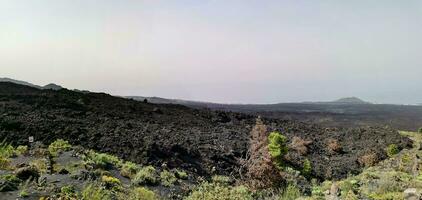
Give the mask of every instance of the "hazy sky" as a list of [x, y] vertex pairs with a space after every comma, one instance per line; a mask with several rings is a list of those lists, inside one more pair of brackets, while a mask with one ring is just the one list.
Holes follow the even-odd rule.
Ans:
[[134, 95], [153, 96], [233, 103], [265, 103], [322, 100], [330, 100], [347, 96], [357, 96], [369, 101], [389, 103], [422, 103], [422, 0], [361, 0], [347, 1], [329, 0], [313, 1], [297, 0], [285, 1], [255, 0], [193, 0], [189, 1], [175, 0], [162, 1], [154, 0], [143, 1], [137, 0], [0, 0], [0, 77], [8, 77], [23, 80], [42, 85], [52, 82], [68, 87], [106, 92], [117, 95]]

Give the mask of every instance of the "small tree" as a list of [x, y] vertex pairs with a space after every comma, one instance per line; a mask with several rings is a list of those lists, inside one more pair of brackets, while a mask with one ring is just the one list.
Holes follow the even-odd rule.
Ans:
[[258, 118], [255, 125], [251, 131], [250, 147], [249, 147], [247, 155], [247, 159], [242, 161], [244, 167], [246, 171], [245, 175], [244, 180], [249, 187], [253, 190], [269, 188], [281, 182], [282, 178], [278, 170], [273, 163], [272, 158], [269, 152], [268, 145], [269, 144], [267, 128], [260, 118]]
[[305, 177], [309, 177], [310, 176], [312, 172], [312, 168], [311, 163], [308, 159], [305, 159], [303, 163], [303, 168], [302, 173]]
[[419, 128], [418, 132], [421, 133], [422, 133], [422, 127], [420, 128]]
[[268, 138], [269, 143], [268, 146], [269, 152], [277, 168], [282, 169], [284, 165], [283, 162], [283, 158], [286, 153], [287, 155], [288, 149], [288, 148], [286, 144], [287, 138], [283, 135], [278, 132], [271, 132]]

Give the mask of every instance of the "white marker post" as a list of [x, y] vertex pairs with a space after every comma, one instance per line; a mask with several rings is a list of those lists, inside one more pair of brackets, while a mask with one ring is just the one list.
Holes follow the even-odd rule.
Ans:
[[32, 155], [33, 157], [34, 152], [33, 151], [33, 145], [32, 145], [34, 141], [34, 137], [33, 136], [29, 136], [29, 139], [28, 137], [30, 152], [29, 152], [31, 157]]

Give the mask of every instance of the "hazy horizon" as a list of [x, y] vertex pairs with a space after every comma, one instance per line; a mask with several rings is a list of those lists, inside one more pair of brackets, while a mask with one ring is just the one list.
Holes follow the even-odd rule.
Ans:
[[419, 57], [422, 47], [422, 2], [414, 0], [404, 1], [329, 1], [141, 1], [81, 0], [65, 1], [43, 0], [39, 1], [1, 0], [0, 8], [0, 77], [6, 77], [41, 85], [55, 83], [71, 89], [75, 88], [126, 96], [152, 96], [223, 103], [267, 103], [335, 100], [339, 98], [355, 96], [367, 101], [378, 103], [413, 104], [422, 103], [422, 61]]

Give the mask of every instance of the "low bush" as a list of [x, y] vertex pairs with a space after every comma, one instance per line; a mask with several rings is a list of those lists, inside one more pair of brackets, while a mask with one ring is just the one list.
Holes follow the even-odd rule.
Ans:
[[102, 176], [101, 181], [103, 185], [106, 189], [118, 189], [119, 186], [121, 186], [121, 181], [118, 179], [114, 177], [110, 176], [104, 176], [106, 175]]
[[172, 173], [166, 170], [165, 170], [161, 172], [160, 175], [161, 184], [164, 186], [169, 187], [174, 185], [174, 184], [177, 180], [176, 176]]
[[37, 171], [43, 174], [47, 173], [47, 160], [45, 159], [37, 159], [32, 161], [28, 164], [31, 166], [32, 166], [37, 169]]
[[273, 159], [275, 166], [276, 166], [280, 169], [284, 167], [283, 158], [284, 155], [288, 152], [288, 148], [286, 144], [287, 138], [283, 135], [277, 132], [272, 132], [269, 134], [268, 141], [268, 147], [269, 153]]
[[422, 127], [418, 129], [418, 133], [422, 133]]
[[49, 145], [48, 150], [52, 156], [57, 156], [61, 153], [65, 151], [66, 151], [70, 150], [72, 146], [69, 143], [69, 142], [62, 139], [58, 139]]
[[157, 173], [155, 168], [151, 166], [148, 166], [141, 168], [134, 177], [132, 181], [133, 184], [138, 185], [156, 185], [158, 182], [157, 177]]
[[390, 144], [387, 148], [386, 152], [389, 157], [392, 157], [398, 153], [399, 153], [399, 149], [397, 145], [395, 144]]
[[133, 178], [136, 174], [140, 167], [134, 163], [130, 162], [125, 162], [122, 166], [120, 172], [120, 174], [124, 177], [129, 178]]

